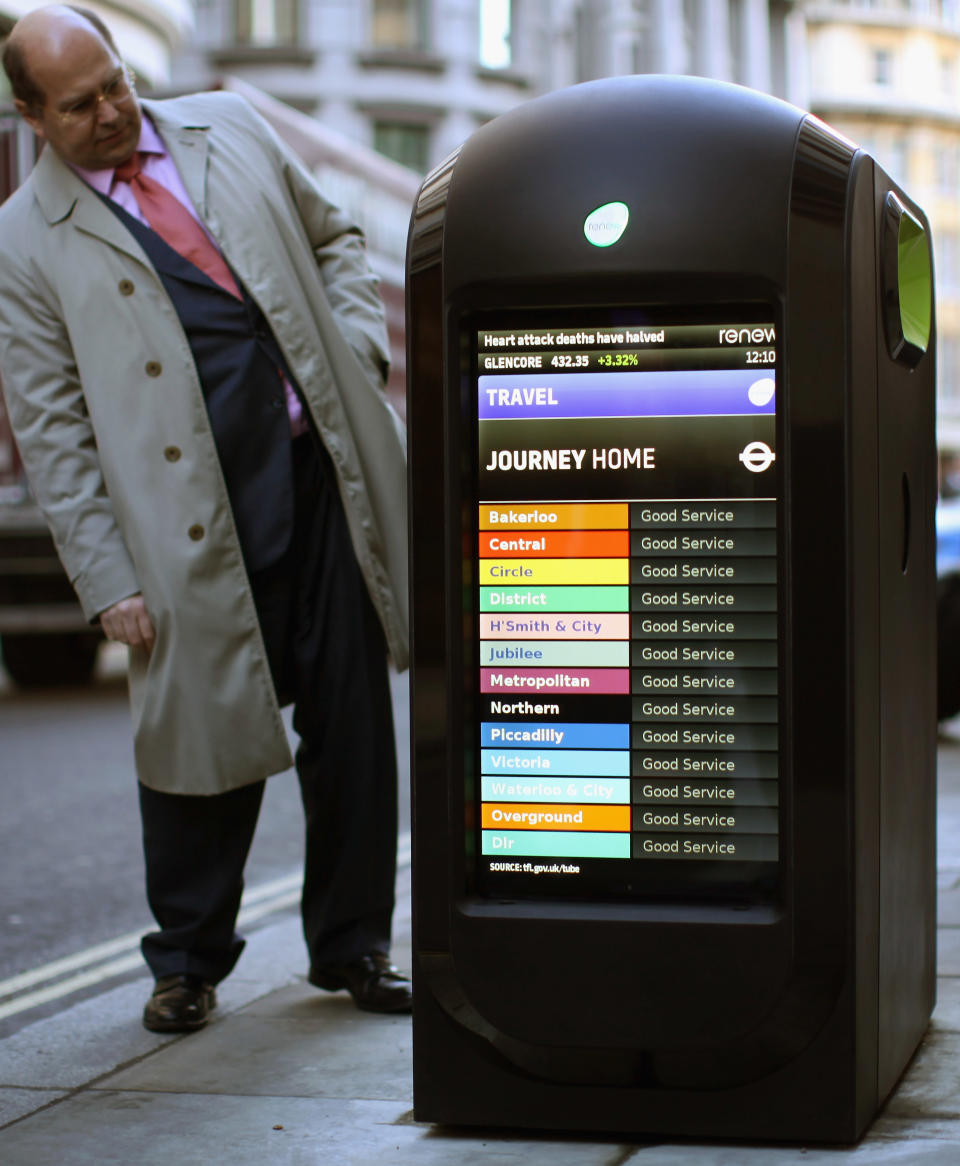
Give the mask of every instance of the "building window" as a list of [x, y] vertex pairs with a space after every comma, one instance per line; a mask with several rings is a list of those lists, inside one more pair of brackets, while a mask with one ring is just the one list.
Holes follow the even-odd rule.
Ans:
[[600, 50], [601, 42], [601, 34], [598, 30], [598, 22], [592, 9], [587, 4], [580, 4], [575, 11], [575, 36], [574, 40], [576, 80], [580, 82], [592, 80], [602, 75]]
[[956, 86], [955, 81], [955, 60], [951, 57], [943, 56], [940, 60], [940, 75], [941, 91], [944, 96], [951, 97], [954, 95]]
[[937, 285], [940, 292], [956, 292], [958, 284], [958, 237], [956, 231], [944, 230], [934, 236], [935, 266]]
[[728, 12], [728, 40], [729, 58], [731, 66], [731, 75], [734, 80], [740, 80], [744, 75], [744, 53], [743, 48], [746, 18], [742, 5], [742, 0], [731, 0]]
[[899, 135], [894, 135], [890, 142], [886, 158], [887, 166], [892, 177], [900, 183], [907, 183], [909, 179], [909, 149], [906, 137]]
[[429, 127], [422, 124], [393, 121], [376, 121], [374, 125], [374, 148], [386, 156], [420, 173], [424, 173], [428, 169], [429, 147]]
[[875, 85], [888, 87], [892, 85], [893, 55], [889, 49], [878, 49], [873, 51], [872, 58], [872, 80]]
[[402, 50], [420, 52], [427, 50], [427, 0], [373, 0], [371, 38], [373, 49], [391, 51]]
[[934, 155], [936, 180], [936, 186], [941, 193], [953, 196], [960, 194], [960, 148], [954, 144], [941, 144], [936, 147]]
[[[958, 338], [947, 336], [937, 336], [937, 355], [938, 405], [941, 411], [954, 415], [960, 414], [960, 384], [958, 377], [960, 366], [958, 359]], [[960, 489], [960, 472], [955, 468], [951, 481], [942, 484], [948, 487], [943, 492], [949, 496], [956, 496]]]
[[295, 45], [298, 39], [298, 0], [234, 0], [236, 43], [260, 46]]
[[479, 9], [480, 30], [479, 47], [479, 62], [482, 67], [492, 69], [507, 69], [513, 64], [512, 25], [513, 0], [480, 0]]

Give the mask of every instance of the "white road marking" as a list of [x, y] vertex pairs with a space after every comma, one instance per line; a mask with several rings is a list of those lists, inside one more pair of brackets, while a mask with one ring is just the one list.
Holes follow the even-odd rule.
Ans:
[[[139, 947], [142, 936], [152, 925], [139, 929], [31, 970], [0, 981], [0, 1020], [68, 995], [143, 966]], [[298, 871], [249, 889], [244, 893], [237, 926], [245, 926], [275, 912], [287, 909], [299, 903], [303, 872]], [[398, 869], [402, 871], [409, 866], [411, 858], [411, 836], [407, 832], [398, 841]]]
[[[0, 1005], [0, 1020], [57, 999], [144, 965], [139, 950], [126, 955], [42, 989], [38, 989], [16, 997]], [[6, 984], [0, 986], [1, 990]]]

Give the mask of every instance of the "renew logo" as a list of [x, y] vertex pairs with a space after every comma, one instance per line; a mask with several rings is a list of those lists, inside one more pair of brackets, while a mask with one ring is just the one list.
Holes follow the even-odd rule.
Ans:
[[629, 222], [629, 209], [625, 203], [617, 201], [602, 205], [589, 214], [585, 220], [583, 229], [587, 241], [594, 246], [604, 248], [615, 244], [622, 236]]

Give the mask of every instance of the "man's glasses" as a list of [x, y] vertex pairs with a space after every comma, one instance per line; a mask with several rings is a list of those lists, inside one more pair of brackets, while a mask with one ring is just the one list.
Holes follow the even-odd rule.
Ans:
[[89, 95], [69, 104], [66, 108], [56, 111], [61, 125], [68, 128], [78, 128], [91, 123], [96, 118], [101, 103], [105, 101], [116, 108], [120, 108], [135, 100], [135, 77], [133, 71], [125, 64], [122, 69], [102, 87], [98, 93]]

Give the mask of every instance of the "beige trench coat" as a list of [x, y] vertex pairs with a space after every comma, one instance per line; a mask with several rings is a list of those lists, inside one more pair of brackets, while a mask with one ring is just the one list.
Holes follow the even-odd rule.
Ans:
[[[158, 631], [153, 653], [131, 652], [130, 688], [138, 779], [167, 793], [214, 794], [258, 780], [292, 765], [197, 373], [183, 329], [156, 273], [134, 239], [95, 194], [48, 147], [27, 182], [0, 209], [0, 366], [10, 415], [31, 482], [87, 617], [140, 590]], [[270, 321], [335, 465], [353, 544], [397, 668], [407, 666], [407, 620], [405, 458], [402, 429], [381, 388], [388, 351], [382, 308], [358, 231], [319, 193], [308, 172], [239, 96], [215, 92], [143, 104], [170, 150], [193, 202], [235, 270]]]

